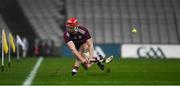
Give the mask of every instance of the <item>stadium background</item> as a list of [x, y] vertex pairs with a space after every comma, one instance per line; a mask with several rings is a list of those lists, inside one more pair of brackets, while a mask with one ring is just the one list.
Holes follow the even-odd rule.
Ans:
[[[171, 77], [167, 80], [171, 79], [175, 81], [173, 82], [165, 83], [166, 79], [164, 82], [152, 81], [152, 83], [143, 83], [143, 81], [136, 82], [132, 83], [124, 80], [124, 82], [113, 82], [113, 80], [120, 77], [113, 78], [111, 83], [106, 84], [180, 84], [180, 73], [178, 65], [180, 56], [180, 10], [180, 0], [0, 0], [0, 30], [5, 29], [6, 32], [11, 32], [14, 36], [18, 34], [23, 38], [27, 38], [29, 46], [28, 47], [28, 60], [34, 60], [33, 58], [40, 57], [38, 56], [49, 57], [45, 60], [51, 61], [53, 57], [53, 62], [53, 64], [61, 62], [60, 58], [70, 57], [70, 59], [74, 59], [72, 55], [65, 45], [63, 38], [63, 33], [66, 28], [64, 24], [67, 18], [73, 17], [77, 17], [81, 25], [87, 27], [92, 35], [94, 41], [96, 52], [100, 52], [101, 54], [112, 55], [116, 56], [115, 63], [110, 64], [116, 68], [117, 64], [123, 69], [123, 64], [128, 65], [135, 64], [136, 67], [134, 69], [140, 65], [143, 68], [149, 67], [148, 64], [154, 64], [152, 68], [160, 64], [162, 68], [169, 65], [172, 70], [169, 72], [176, 74], [174, 75], [169, 74], [166, 78]], [[59, 83], [52, 82], [48, 83], [42, 82], [43, 83], [38, 83], [38, 79], [35, 84], [65, 84], [67, 82], [61, 83], [61, 79], [59, 79]], [[139, 58], [134, 61], [121, 59], [123, 58]], [[155, 68], [154, 71], [161, 71], [166, 72], [170, 69], [159, 69], [159, 70]], [[131, 31], [134, 27], [137, 31], [137, 33], [132, 33]], [[60, 70], [57, 66], [53, 66], [55, 70]], [[98, 84], [96, 81], [88, 84]], [[22, 82], [16, 83], [13, 82], [9, 84], [19, 84]], [[72, 62], [68, 60], [70, 67]], [[139, 64], [145, 62], [145, 66]], [[38, 49], [38, 53], [35, 53], [37, 47]], [[163, 80], [161, 75], [159, 81]], [[92, 70], [89, 75], [93, 75]], [[174, 58], [172, 59], [163, 59], [165, 58]], [[114, 71], [120, 71], [120, 68]], [[150, 58], [150, 59], [143, 59], [140, 58]], [[26, 60], [20, 64], [22, 64], [26, 62]], [[176, 77], [176, 79], [172, 79], [172, 77]], [[8, 84], [5, 82], [0, 84]], [[15, 62], [14, 62], [17, 65], [21, 65]], [[82, 84], [87, 84], [89, 83], [79, 83]], [[74, 82], [74, 84], [80, 84], [75, 82]], [[112, 65], [116, 63], [116, 66]], [[84, 77], [83, 73], [81, 76]], [[151, 70], [150, 73], [153, 74]], [[157, 58], [155, 59], [151, 59], [152, 58]], [[42, 79], [41, 77], [39, 81]], [[99, 83], [104, 84], [106, 83]]]

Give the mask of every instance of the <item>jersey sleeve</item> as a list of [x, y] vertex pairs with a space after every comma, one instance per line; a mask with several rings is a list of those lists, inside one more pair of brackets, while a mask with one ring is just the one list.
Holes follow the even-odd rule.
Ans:
[[88, 29], [85, 29], [85, 31], [86, 39], [90, 39], [91, 37], [90, 33], [89, 33]]
[[67, 32], [65, 32], [64, 35], [64, 40], [67, 44], [70, 40], [71, 41], [70, 37], [69, 37]]

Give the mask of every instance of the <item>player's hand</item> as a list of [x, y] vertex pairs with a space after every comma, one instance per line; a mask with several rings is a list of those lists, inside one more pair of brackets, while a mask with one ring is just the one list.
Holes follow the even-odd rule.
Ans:
[[89, 68], [89, 64], [88, 59], [85, 59], [82, 63], [83, 68], [87, 70]]
[[87, 58], [88, 62], [89, 64], [90, 62], [90, 58]]
[[84, 64], [88, 64], [89, 63], [88, 59], [85, 59], [81, 62]]

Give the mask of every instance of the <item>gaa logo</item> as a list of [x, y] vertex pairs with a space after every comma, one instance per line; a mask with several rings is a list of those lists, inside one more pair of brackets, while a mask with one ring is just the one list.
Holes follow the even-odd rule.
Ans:
[[166, 57], [164, 53], [161, 48], [157, 47], [140, 47], [137, 49], [137, 53], [140, 58], [165, 58]]

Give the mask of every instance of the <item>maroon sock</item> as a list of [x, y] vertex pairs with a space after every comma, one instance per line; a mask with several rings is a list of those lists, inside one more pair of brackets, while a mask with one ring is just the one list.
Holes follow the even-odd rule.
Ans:
[[80, 68], [76, 66], [75, 66], [72, 68], [78, 70]]

